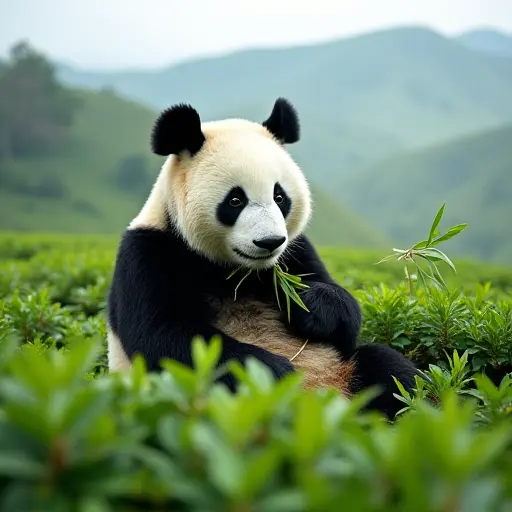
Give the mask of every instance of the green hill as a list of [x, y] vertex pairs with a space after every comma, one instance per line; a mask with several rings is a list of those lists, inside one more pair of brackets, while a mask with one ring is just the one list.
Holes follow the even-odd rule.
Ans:
[[504, 127], [488, 131], [394, 158], [372, 166], [340, 185], [344, 202], [387, 233], [395, 243], [408, 244], [413, 243], [428, 230], [434, 215], [443, 202], [447, 202], [443, 223], [445, 227], [452, 224], [466, 222], [470, 225], [462, 234], [449, 242], [454, 252], [508, 263], [512, 261], [512, 124]]
[[512, 60], [472, 50], [456, 41], [424, 28], [407, 27], [382, 31], [326, 43], [288, 48], [241, 51], [218, 57], [198, 59], [163, 69], [119, 72], [91, 72], [61, 66], [59, 75], [65, 82], [85, 87], [112, 87], [124, 95], [158, 108], [180, 101], [192, 102], [207, 120], [255, 110], [260, 117], [269, 111], [277, 95], [288, 96], [298, 107], [304, 126], [304, 145], [296, 150], [309, 175], [321, 186], [335, 175], [347, 175], [357, 169], [407, 148], [437, 143], [453, 137], [476, 132], [512, 121], [512, 104], [510, 97], [512, 82]]
[[[163, 160], [149, 153], [149, 133], [157, 112], [107, 92], [85, 92], [80, 95], [84, 104], [72, 127], [70, 142], [64, 151], [51, 156], [20, 159], [3, 164], [0, 175], [6, 180], [0, 190], [0, 230], [45, 231], [81, 233], [116, 233], [124, 228], [141, 207]], [[326, 198], [317, 188], [313, 187], [316, 211], [310, 229], [311, 236], [318, 243], [333, 245], [360, 246], [382, 245], [387, 240], [332, 200]], [[127, 189], [128, 184], [119, 173], [119, 165], [122, 160], [132, 156], [144, 161], [135, 189]]]

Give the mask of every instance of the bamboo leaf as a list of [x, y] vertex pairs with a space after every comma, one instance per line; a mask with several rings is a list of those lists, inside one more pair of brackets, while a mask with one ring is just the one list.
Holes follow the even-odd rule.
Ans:
[[393, 254], [391, 255], [389, 255], [383, 258], [379, 261], [374, 264], [379, 264], [390, 259], [394, 259], [395, 257], [395, 255]]
[[448, 287], [447, 287], [443, 278], [436, 265], [432, 262], [428, 260], [427, 261], [428, 265], [432, 272], [432, 275], [435, 276], [440, 285], [444, 288], [445, 291], [448, 291]]
[[290, 324], [291, 314], [290, 297], [286, 294], [286, 302], [288, 314], [288, 321]]
[[464, 223], [463, 224], [459, 224], [452, 227], [443, 235], [439, 237], [438, 237], [432, 241], [432, 246], [437, 245], [443, 241], [445, 241], [450, 239], [465, 229], [468, 225], [469, 224]]
[[412, 247], [413, 250], [420, 249], [421, 249], [427, 246], [428, 242], [428, 240], [424, 240], [419, 242]]
[[436, 229], [439, 224], [443, 214], [445, 206], [445, 202], [441, 207], [437, 213], [430, 230], [429, 237], [427, 241], [428, 246], [431, 242], [434, 236], [435, 232]]
[[448, 256], [438, 249], [433, 247], [427, 250], [430, 252], [431, 250], [434, 254], [438, 255], [437, 257], [442, 260], [450, 266], [455, 273], [456, 273], [456, 269], [454, 264], [453, 263], [448, 257]]
[[427, 248], [416, 251], [415, 254], [418, 256], [428, 260], [433, 260], [440, 261], [443, 259], [431, 248]]
[[273, 277], [274, 286], [276, 298], [277, 300], [278, 307], [281, 311], [280, 299], [279, 301], [278, 285], [277, 281], [278, 277], [278, 268], [277, 264], [274, 268]]

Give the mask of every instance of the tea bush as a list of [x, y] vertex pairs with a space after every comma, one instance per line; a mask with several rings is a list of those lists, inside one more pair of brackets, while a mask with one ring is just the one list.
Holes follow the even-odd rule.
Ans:
[[162, 375], [147, 374], [141, 359], [127, 375], [106, 374], [105, 300], [113, 268], [117, 239], [113, 237], [81, 237], [7, 234], [0, 235], [0, 511], [200, 510], [205, 511], [303, 511], [345, 509], [353, 511], [512, 511], [512, 382], [509, 373], [512, 369], [512, 270], [471, 262], [457, 261], [458, 274], [446, 273], [447, 291], [416, 289], [412, 293], [404, 279], [403, 265], [391, 261], [374, 265], [383, 255], [365, 251], [325, 248], [320, 251], [334, 277], [359, 298], [365, 315], [361, 340], [391, 345], [407, 354], [424, 370], [426, 379], [418, 381], [415, 395], [396, 389], [405, 406], [392, 425], [378, 415], [357, 413], [369, 395], [365, 392], [349, 403], [331, 390], [301, 391], [301, 375], [294, 375], [275, 385], [267, 371], [255, 362], [246, 369], [234, 367], [244, 384], [238, 395], [231, 396], [220, 386], [210, 386], [220, 345], [194, 343], [195, 369], [187, 369], [169, 360]]

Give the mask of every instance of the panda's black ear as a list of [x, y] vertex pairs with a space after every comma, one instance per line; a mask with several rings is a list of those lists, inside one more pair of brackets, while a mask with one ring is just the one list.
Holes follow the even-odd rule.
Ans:
[[172, 154], [177, 155], [187, 150], [193, 157], [201, 148], [205, 141], [205, 137], [202, 131], [200, 117], [197, 111], [190, 105], [181, 103], [173, 106], [162, 112], [157, 119], [153, 127], [151, 135], [151, 148], [154, 153], [161, 156], [167, 156]]
[[300, 125], [298, 115], [295, 108], [289, 101], [284, 98], [278, 98], [275, 102], [271, 113], [268, 119], [261, 124], [268, 130], [283, 144], [292, 144], [296, 142], [300, 139]]

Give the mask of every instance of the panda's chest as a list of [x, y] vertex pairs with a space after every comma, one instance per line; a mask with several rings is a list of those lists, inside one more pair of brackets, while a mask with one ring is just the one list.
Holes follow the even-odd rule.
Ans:
[[250, 332], [261, 329], [276, 328], [282, 325], [279, 316], [279, 311], [274, 309], [272, 305], [260, 300], [252, 298], [241, 298], [236, 300], [231, 297], [225, 297], [223, 298], [214, 298], [210, 299], [210, 305], [213, 319], [216, 326], [227, 334], [236, 333]]
[[[235, 301], [231, 300], [215, 300], [215, 308], [216, 312], [213, 324], [223, 332], [241, 342], [252, 344], [288, 358], [293, 358], [305, 341], [291, 334], [282, 321], [282, 316], [279, 310], [270, 303], [252, 299], [243, 299]], [[300, 361], [298, 367], [302, 366]]]

